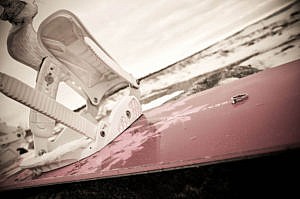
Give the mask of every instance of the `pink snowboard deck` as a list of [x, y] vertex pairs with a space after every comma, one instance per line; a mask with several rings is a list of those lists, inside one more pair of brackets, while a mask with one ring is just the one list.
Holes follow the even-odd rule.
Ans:
[[[36, 177], [28, 176], [26, 170], [3, 181], [0, 185], [0, 190], [39, 186], [62, 183], [91, 180], [117, 176], [136, 174], [209, 164], [225, 161], [245, 158], [298, 147], [300, 146], [300, 60], [255, 74], [229, 84], [211, 89], [180, 100], [168, 103], [160, 107], [148, 111], [128, 129], [109, 145], [95, 154], [81, 161], [63, 168], [48, 172]], [[236, 104], [231, 104], [231, 97], [241, 93], [248, 93], [248, 99]]]

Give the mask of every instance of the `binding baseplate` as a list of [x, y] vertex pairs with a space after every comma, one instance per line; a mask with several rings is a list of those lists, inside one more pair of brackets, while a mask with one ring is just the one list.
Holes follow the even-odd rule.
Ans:
[[22, 128], [18, 126], [19, 127], [13, 127], [15, 126], [8, 125], [0, 120], [0, 149], [1, 147], [0, 154], [0, 173], [11, 165], [23, 154], [28, 152], [30, 149], [30, 137], [28, 140], [28, 136], [26, 131]]
[[[141, 106], [139, 102], [139, 86], [136, 80], [126, 72], [111, 58], [88, 32], [77, 18], [70, 11], [62, 10], [53, 14], [43, 21], [38, 30], [38, 40], [41, 46], [49, 55], [44, 59], [39, 72], [35, 88], [29, 86], [14, 78], [2, 73], [0, 75], [0, 88], [1, 92], [31, 108], [30, 117], [30, 128], [33, 134], [35, 154], [31, 157], [24, 158], [20, 164], [21, 168], [33, 168], [37, 171], [43, 172], [55, 169], [72, 163], [91, 155], [100, 150], [114, 139], [133, 123], [142, 113]], [[58, 87], [61, 82], [65, 83], [86, 99], [85, 108], [78, 112], [74, 112], [56, 101]]]

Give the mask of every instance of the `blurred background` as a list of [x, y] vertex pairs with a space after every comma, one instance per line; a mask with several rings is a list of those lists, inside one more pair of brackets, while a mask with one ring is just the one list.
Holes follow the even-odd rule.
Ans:
[[[175, 97], [183, 96], [197, 84], [195, 78], [227, 66], [233, 63], [248, 65], [255, 61], [257, 70], [278, 65], [299, 58], [299, 3], [291, 0], [242, 1], [234, 0], [223, 1], [219, 0], [183, 0], [179, 1], [165, 0], [150, 1], [144, 0], [105, 1], [93, 0], [88, 1], [78, 0], [53, 1], [37, 0], [38, 8], [38, 13], [34, 20], [34, 28], [38, 30], [39, 24], [48, 16], [59, 9], [66, 9], [76, 14], [95, 38], [123, 68], [141, 80], [142, 101], [145, 110], [159, 105]], [[6, 46], [6, 41], [10, 26], [8, 22], [0, 21], [0, 71], [11, 75], [32, 86], [35, 84], [36, 72], [30, 68], [12, 59], [8, 54]], [[24, 128], [28, 128], [28, 119], [29, 109], [15, 102], [0, 94], [0, 118], [12, 125], [19, 125]], [[61, 102], [72, 109], [78, 108], [84, 101], [79, 98], [74, 97], [74, 92], [67, 88], [63, 88], [58, 97]], [[291, 40], [298, 43], [290, 47], [290, 42], [285, 47], [290, 51], [285, 58], [279, 53], [275, 58], [273, 54], [265, 55], [267, 51], [274, 49]], [[249, 63], [238, 63], [253, 54], [273, 57], [266, 63], [253, 58]], [[217, 82], [225, 77], [220, 77]]]

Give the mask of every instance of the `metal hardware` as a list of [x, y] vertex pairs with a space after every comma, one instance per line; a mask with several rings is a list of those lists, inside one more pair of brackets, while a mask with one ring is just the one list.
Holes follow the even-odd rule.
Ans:
[[248, 94], [246, 93], [242, 93], [244, 94], [238, 94], [232, 97], [231, 98], [231, 103], [233, 104], [237, 104], [235, 103], [241, 102], [248, 99]]
[[129, 110], [127, 110], [126, 113], [127, 118], [130, 119], [131, 118], [131, 114]]
[[101, 137], [105, 137], [105, 131], [101, 130], [103, 131], [100, 131], [100, 133]]
[[52, 77], [52, 73], [48, 73], [45, 77], [45, 81], [47, 82], [47, 86], [48, 86], [54, 82], [54, 78]]
[[39, 151], [38, 154], [40, 156], [44, 155], [46, 152], [46, 151], [42, 149], [42, 150]]

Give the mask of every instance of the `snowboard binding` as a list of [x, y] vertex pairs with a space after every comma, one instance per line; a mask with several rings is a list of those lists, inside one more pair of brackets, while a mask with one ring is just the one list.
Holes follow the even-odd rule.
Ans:
[[[96, 41], [87, 31], [77, 17], [64, 9], [53, 14], [42, 22], [37, 33], [37, 39], [41, 47], [47, 56], [43, 59], [37, 78], [35, 89], [5, 74], [0, 73], [0, 88], [1, 92], [31, 108], [29, 121], [31, 130], [33, 134], [34, 148], [35, 154], [31, 157], [24, 158], [20, 164], [21, 168], [33, 168], [39, 172], [46, 172], [75, 162], [87, 157], [100, 150], [111, 142], [141, 116], [142, 112], [139, 100], [139, 84], [134, 78], [120, 67], [116, 62]], [[75, 112], [56, 101], [59, 85], [64, 82], [86, 100], [86, 104]]]

